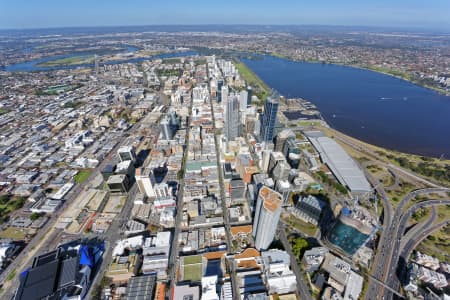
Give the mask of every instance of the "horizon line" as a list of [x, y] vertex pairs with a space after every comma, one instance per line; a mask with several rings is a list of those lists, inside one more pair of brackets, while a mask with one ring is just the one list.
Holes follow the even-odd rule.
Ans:
[[359, 28], [377, 29], [406, 30], [435, 31], [442, 33], [450, 33], [450, 28], [444, 28], [404, 25], [353, 25], [331, 24], [313, 24], [315, 23], [307, 24], [253, 24], [225, 23], [183, 24], [151, 24], [117, 25], [80, 25], [58, 26], [32, 27], [18, 27], [12, 28], [0, 27], [0, 31], [41, 30], [64, 29], [76, 29], [99, 28], [112, 28], [143, 27], [161, 26], [162, 27], [184, 26], [188, 27], [201, 26], [244, 26], [252, 27], [250, 26], [265, 27], [269, 26], [278, 27], [284, 27], [288, 26], [297, 27], [305, 27], [309, 26], [314, 27]]

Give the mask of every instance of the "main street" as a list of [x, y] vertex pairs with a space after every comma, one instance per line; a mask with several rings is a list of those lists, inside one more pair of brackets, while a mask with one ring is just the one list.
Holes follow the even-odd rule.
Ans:
[[[226, 197], [224, 187], [223, 173], [221, 163], [221, 159], [219, 147], [218, 135], [216, 132], [216, 124], [215, 120], [213, 104], [213, 100], [210, 98], [211, 115], [214, 134], [215, 149], [216, 155], [218, 175], [219, 176], [220, 194], [221, 199], [224, 223], [225, 227], [227, 248], [228, 253], [230, 253], [232, 248], [231, 247], [232, 243], [230, 222], [229, 221], [229, 213], [228, 209], [226, 205]], [[234, 299], [239, 299], [240, 292], [237, 283], [236, 273], [234, 269], [234, 263], [229, 264], [230, 269], [231, 283], [232, 286]]]
[[177, 207], [176, 214], [175, 225], [173, 233], [172, 246], [170, 251], [169, 264], [169, 274], [168, 278], [170, 282], [169, 294], [169, 298], [173, 300], [173, 291], [177, 280], [176, 275], [176, 264], [179, 256], [178, 237], [181, 231], [181, 224], [183, 212], [184, 202], [183, 198], [184, 192], [185, 181], [184, 180], [187, 160], [189, 148], [190, 126], [192, 115], [192, 101], [189, 107], [189, 114], [186, 127], [185, 141], [186, 141], [183, 157], [181, 169], [181, 178], [179, 178], [177, 197]]

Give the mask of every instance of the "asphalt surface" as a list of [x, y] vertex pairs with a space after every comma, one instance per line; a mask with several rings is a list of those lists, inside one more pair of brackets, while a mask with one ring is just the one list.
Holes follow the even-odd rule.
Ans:
[[[441, 200], [430, 200], [417, 203], [410, 208], [407, 212], [403, 212], [403, 209], [406, 204], [418, 195], [445, 191], [449, 190], [445, 188], [428, 188], [414, 191], [405, 196], [398, 205], [389, 223], [385, 220], [377, 251], [372, 270], [371, 275], [375, 278], [389, 286], [393, 287], [396, 281], [395, 271], [397, 266], [398, 257], [398, 253], [400, 245], [400, 241], [403, 235], [406, 225], [407, 220], [416, 209], [430, 205], [439, 205], [435, 202], [429, 202], [432, 201], [443, 201]], [[382, 298], [384, 291], [384, 287], [373, 280], [369, 280], [369, 287], [367, 291], [365, 299], [370, 300]], [[402, 222], [403, 217], [406, 213], [410, 215]], [[392, 296], [391, 292], [383, 298], [387, 300], [386, 296]], [[401, 235], [397, 234], [401, 231]]]
[[291, 263], [291, 267], [293, 271], [297, 278], [297, 289], [299, 293], [302, 300], [306, 300], [313, 299], [309, 290], [306, 284], [302, 275], [302, 271], [301, 271], [294, 254], [293, 254], [291, 246], [288, 241], [286, 236], [285, 229], [283, 224], [279, 222], [278, 227], [278, 236], [283, 246], [286, 251], [290, 256]]
[[187, 156], [189, 148], [189, 141], [190, 125], [192, 114], [192, 101], [189, 110], [189, 114], [188, 123], [186, 127], [186, 134], [185, 139], [186, 143], [185, 148], [183, 159], [183, 164], [180, 169], [183, 170], [183, 175], [178, 184], [179, 189], [177, 195], [177, 209], [175, 221], [175, 225], [173, 235], [172, 245], [170, 253], [169, 262], [169, 274], [168, 278], [170, 282], [170, 287], [169, 291], [170, 295], [169, 298], [173, 299], [172, 292], [175, 286], [176, 282], [176, 266], [177, 260], [179, 256], [178, 237], [181, 231], [182, 211], [183, 213], [184, 202], [183, 198], [184, 194], [184, 188], [185, 184], [184, 179], [184, 172], [186, 168], [185, 164], [187, 160]]
[[[392, 241], [393, 251], [391, 257], [387, 259], [388, 263], [386, 267], [387, 267], [387, 271], [384, 282], [391, 287], [395, 288], [399, 286], [399, 282], [396, 273], [397, 268], [401, 250], [401, 242], [405, 229], [406, 229], [408, 220], [414, 212], [418, 209], [425, 207], [437, 205], [446, 205], [450, 204], [450, 200], [429, 200], [420, 202], [410, 207], [406, 212], [402, 214], [396, 231], [392, 237]], [[390, 291], [384, 291], [384, 295], [385, 299], [391, 299], [392, 295]], [[423, 231], [419, 234], [422, 235]]]
[[104, 235], [96, 235], [101, 238], [105, 241], [105, 251], [103, 255], [103, 259], [102, 263], [95, 276], [91, 283], [90, 289], [86, 300], [93, 299], [91, 294], [93, 289], [99, 284], [101, 280], [104, 276], [112, 260], [112, 251], [117, 241], [125, 237], [122, 230], [123, 226], [129, 219], [136, 195], [138, 191], [137, 184], [133, 184], [127, 195], [127, 199], [122, 209], [121, 213], [114, 218], [110, 226]]

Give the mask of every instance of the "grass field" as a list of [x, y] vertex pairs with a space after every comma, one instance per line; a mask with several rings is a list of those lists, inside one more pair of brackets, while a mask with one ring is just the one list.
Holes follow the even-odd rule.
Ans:
[[0, 198], [0, 224], [4, 223], [8, 220], [9, 216], [10, 213], [21, 208], [24, 204], [26, 200], [26, 198], [16, 197], [14, 197], [10, 195], [1, 195]]
[[80, 184], [87, 180], [92, 173], [92, 171], [90, 170], [81, 170], [75, 175], [74, 180], [77, 184]]
[[432, 256], [437, 258], [441, 261], [447, 261], [450, 259], [450, 255], [448, 251], [450, 247], [450, 238], [449, 240], [450, 232], [450, 225], [437, 231], [422, 241], [416, 249], [421, 252]]
[[241, 62], [234, 63], [240, 74], [249, 86], [250, 84], [254, 90], [254, 94], [261, 100], [265, 100], [265, 99], [269, 94], [270, 96], [270, 89], [268, 85], [263, 81], [251, 70], [243, 63], [242, 62]]
[[318, 228], [315, 226], [311, 224], [304, 222], [301, 220], [291, 215], [283, 219], [285, 222], [294, 228], [308, 236], [313, 237], [314, 237], [316, 233]]
[[198, 255], [194, 255], [196, 256], [190, 256], [184, 257], [183, 262], [184, 260], [184, 265], [196, 264], [200, 264], [202, 261], [202, 256]]
[[9, 227], [2, 231], [0, 231], [0, 238], [3, 238], [17, 240], [21, 240], [25, 239], [25, 233], [13, 227]]
[[183, 280], [198, 281], [200, 281], [202, 277], [202, 264], [192, 264], [190, 265], [184, 265]]
[[44, 67], [65, 66], [93, 63], [94, 61], [94, 56], [90, 55], [88, 56], [76, 56], [65, 58], [58, 59], [45, 62], [39, 64], [36, 66]]

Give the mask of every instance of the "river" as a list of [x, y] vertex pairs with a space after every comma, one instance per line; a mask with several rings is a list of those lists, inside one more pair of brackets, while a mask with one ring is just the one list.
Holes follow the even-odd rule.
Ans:
[[297, 62], [270, 56], [265, 56], [258, 60], [243, 59], [241, 60], [271, 87], [287, 97], [299, 97], [309, 100], [316, 105], [327, 122], [334, 128], [351, 136], [375, 145], [408, 153], [439, 157], [444, 154], [446, 158], [450, 158], [450, 97], [397, 78], [372, 71], [350, 67], [328, 64]]
[[[73, 69], [81, 67], [92, 67], [95, 65], [93, 63], [89, 64], [84, 64], [53, 66], [41, 66], [40, 64], [50, 61], [78, 56], [87, 56], [97, 54], [106, 54], [93, 51], [88, 51], [86, 52], [80, 52], [63, 55], [58, 55], [45, 57], [21, 63], [6, 66], [4, 69], [5, 71], [16, 72], [28, 72], [47, 71], [65, 69]], [[111, 65], [115, 64], [128, 63], [135, 63], [140, 62], [145, 60], [161, 58], [161, 59], [197, 55], [197, 52], [191, 51], [184, 51], [178, 52], [164, 53], [146, 57], [132, 58], [126, 58], [119, 60], [113, 60], [100, 63], [102, 64]], [[133, 52], [138, 49], [134, 47], [127, 47], [127, 52]]]

